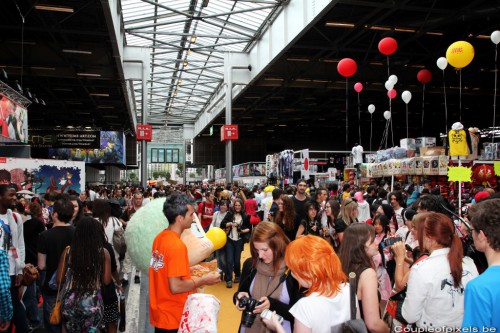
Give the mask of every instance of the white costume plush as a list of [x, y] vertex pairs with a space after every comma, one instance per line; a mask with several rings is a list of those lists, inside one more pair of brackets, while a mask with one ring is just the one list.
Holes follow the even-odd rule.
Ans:
[[[151, 251], [153, 242], [158, 233], [168, 227], [168, 221], [163, 213], [163, 205], [166, 198], [160, 198], [154, 200], [136, 212], [128, 223], [125, 233], [125, 238], [127, 246], [127, 255], [129, 255], [136, 266], [139, 270], [147, 272], [149, 268], [151, 257]], [[214, 251], [214, 247], [211, 241], [206, 236], [199, 222], [196, 217], [196, 225], [194, 222], [191, 230], [187, 229], [182, 233], [181, 238], [188, 248], [189, 263], [192, 267], [205, 259]], [[195, 232], [192, 231], [193, 227]]]

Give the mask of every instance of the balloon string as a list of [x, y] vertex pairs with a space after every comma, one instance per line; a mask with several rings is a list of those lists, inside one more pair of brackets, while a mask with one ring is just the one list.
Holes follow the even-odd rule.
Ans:
[[408, 104], [406, 104], [406, 120], [407, 134], [406, 138], [409, 138], [409, 131], [408, 116]]
[[390, 75], [390, 68], [389, 55], [387, 55], [387, 74], [389, 78]]
[[361, 140], [361, 127], [360, 112], [361, 114], [360, 107], [360, 93], [358, 93], [358, 124], [359, 140], [359, 145], [362, 145]]
[[421, 131], [423, 137], [424, 135], [424, 121], [425, 105], [425, 84], [423, 84], [423, 88], [422, 101], [422, 133]]
[[497, 45], [499, 44], [495, 44], [495, 68], [494, 87], [494, 91], [493, 110], [493, 137], [492, 139], [494, 144], [495, 140], [496, 128], [495, 129], [496, 123], [496, 105], [497, 85]]
[[373, 123], [372, 125], [373, 119], [373, 115], [374, 114], [370, 113], [371, 120], [370, 121], [370, 151], [372, 151], [372, 131], [373, 125], [372, 127]]
[[393, 127], [392, 116], [392, 112], [391, 114], [390, 123], [390, 127], [392, 139], [392, 147], [394, 147], [394, 136]]
[[348, 79], [346, 76], [346, 148], [348, 148]]
[[460, 123], [462, 122], [461, 118], [462, 108], [462, 83], [461, 70], [459, 70], [459, 119]]
[[447, 105], [446, 90], [445, 77], [445, 73], [443, 69], [443, 86], [444, 98], [445, 116], [445, 131], [444, 133], [446, 134], [448, 130], [447, 131], [448, 122]]

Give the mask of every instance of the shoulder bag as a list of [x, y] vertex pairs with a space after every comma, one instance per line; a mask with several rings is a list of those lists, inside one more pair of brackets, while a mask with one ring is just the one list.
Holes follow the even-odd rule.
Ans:
[[[62, 279], [60, 284], [59, 282], [55, 306], [54, 307], [50, 315], [50, 319], [49, 320], [50, 324], [54, 325], [58, 325], [61, 324], [62, 317], [61, 315], [61, 311], [62, 295], [60, 291], [61, 291]], [[67, 256], [70, 250], [70, 246], [67, 246], [65, 249], [66, 254], [64, 255], [63, 264], [63, 269], [65, 269], [66, 265]], [[64, 275], [65, 276], [66, 274], [66, 269]]]
[[368, 333], [368, 331], [365, 322], [361, 319], [356, 319], [356, 293], [357, 287], [356, 272], [349, 272], [350, 296], [350, 309], [351, 319], [346, 322], [342, 324], [342, 333]]
[[124, 232], [123, 226], [119, 225], [117, 229], [116, 226], [116, 218], [112, 216], [113, 222], [113, 232], [112, 243], [114, 248], [117, 252], [120, 255], [124, 255], [126, 251], [126, 244], [124, 236]]

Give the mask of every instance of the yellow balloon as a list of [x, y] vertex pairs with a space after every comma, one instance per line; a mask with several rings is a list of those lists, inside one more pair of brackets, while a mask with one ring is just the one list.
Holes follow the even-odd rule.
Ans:
[[446, 58], [449, 64], [458, 69], [463, 68], [470, 64], [474, 57], [474, 50], [473, 46], [469, 43], [465, 41], [457, 41], [449, 46], [446, 53]]
[[218, 250], [224, 247], [226, 243], [227, 239], [227, 237], [225, 231], [218, 227], [211, 227], [206, 234], [206, 237], [212, 242], [214, 246], [214, 250]]

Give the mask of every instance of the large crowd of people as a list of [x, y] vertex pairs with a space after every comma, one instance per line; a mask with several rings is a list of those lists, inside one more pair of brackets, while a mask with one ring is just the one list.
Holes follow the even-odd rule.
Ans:
[[[328, 188], [314, 187], [300, 179], [295, 187], [280, 188], [242, 187], [236, 185], [195, 187], [181, 186], [161, 186], [150, 188], [127, 186], [90, 188], [80, 193], [46, 193], [43, 197], [26, 200], [7, 185], [0, 185], [0, 331], [31, 332], [43, 326], [46, 332], [117, 332], [119, 316], [119, 298], [133, 275], [134, 283], [141, 283], [141, 273], [133, 267], [129, 254], [112, 243], [115, 233], [125, 228], [134, 214], [151, 200], [166, 196], [163, 213], [169, 222], [168, 228], [158, 234], [153, 244], [149, 279], [150, 321], [156, 332], [177, 332], [186, 298], [199, 287], [222, 282], [229, 288], [237, 287], [233, 299], [235, 307], [242, 312], [242, 323], [238, 329], [240, 333], [267, 332], [340, 332], [350, 317], [349, 274], [354, 272], [358, 315], [369, 332], [400, 332], [404, 329], [439, 332], [452, 331], [486, 332], [485, 328], [500, 328], [500, 293], [495, 286], [500, 277], [500, 197], [491, 190], [478, 192], [464, 217], [434, 189], [400, 188], [397, 183], [389, 193], [386, 184], [371, 184], [363, 188], [333, 185]], [[217, 226], [227, 233], [227, 244], [215, 253], [220, 274], [191, 276], [186, 246], [180, 239], [181, 234], [197, 216], [205, 232]], [[38, 276], [27, 282], [27, 267], [37, 267]], [[249, 243], [251, 258], [241, 263], [245, 243]], [[59, 321], [53, 321], [54, 308], [59, 308], [61, 316]]]

